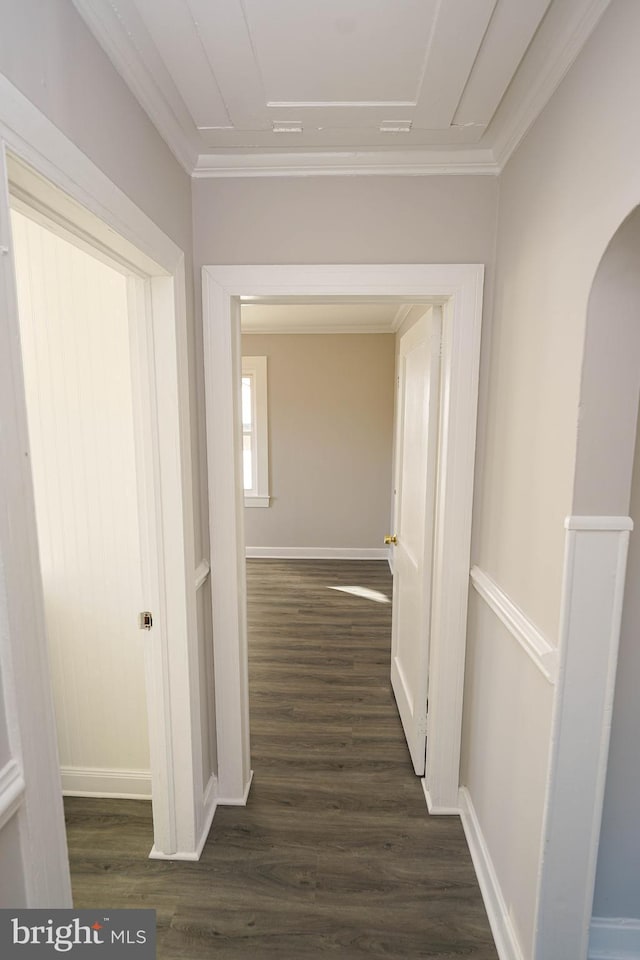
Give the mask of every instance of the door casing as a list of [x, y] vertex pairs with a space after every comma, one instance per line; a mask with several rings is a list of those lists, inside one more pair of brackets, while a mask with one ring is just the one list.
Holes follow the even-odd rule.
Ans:
[[139, 407], [143, 421], [136, 430], [153, 440], [143, 453], [147, 478], [149, 526], [142, 534], [142, 546], [153, 558], [150, 592], [158, 626], [149, 655], [153, 681], [148, 689], [154, 805], [154, 857], [197, 859], [215, 809], [215, 788], [203, 784], [198, 663], [187, 353], [184, 253], [24, 96], [4, 76], [0, 79], [0, 250], [3, 269], [0, 296], [1, 377], [7, 389], [0, 391], [0, 416], [13, 427], [3, 434], [0, 502], [13, 512], [11, 529], [2, 524], [2, 546], [7, 585], [0, 596], [0, 619], [7, 617], [0, 652], [10, 730], [13, 774], [5, 792], [0, 781], [0, 821], [18, 817], [27, 904], [40, 907], [69, 905], [71, 897], [42, 601], [32, 488], [26, 452], [28, 444], [9, 218], [9, 190], [22, 189], [24, 197], [88, 243], [131, 268], [130, 303], [138, 323]]
[[387, 297], [406, 302], [436, 303], [442, 307], [442, 355], [439, 464], [437, 481], [433, 593], [429, 663], [429, 708], [426, 771], [423, 785], [430, 813], [458, 813], [459, 768], [469, 572], [484, 266], [480, 264], [391, 264], [319, 265], [278, 265], [204, 266], [202, 272], [206, 407], [218, 755], [219, 803], [246, 803], [252, 775], [250, 767], [245, 558], [239, 400], [241, 367], [240, 306], [242, 300], [300, 301], [305, 299], [372, 300]]

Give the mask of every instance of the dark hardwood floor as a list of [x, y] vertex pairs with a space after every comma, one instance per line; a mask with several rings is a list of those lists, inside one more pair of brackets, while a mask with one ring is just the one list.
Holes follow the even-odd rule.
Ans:
[[428, 816], [420, 782], [413, 772], [389, 684], [391, 605], [329, 589], [338, 586], [361, 586], [392, 596], [388, 567], [382, 562], [248, 561], [253, 786], [247, 808], [219, 808], [199, 863], [171, 863], [146, 859], [152, 842], [150, 804], [140, 801], [69, 799], [65, 800], [75, 906], [81, 907], [156, 907], [158, 914], [158, 957], [162, 960], [263, 960], [362, 960], [366, 957], [394, 960], [498, 960], [459, 818]]

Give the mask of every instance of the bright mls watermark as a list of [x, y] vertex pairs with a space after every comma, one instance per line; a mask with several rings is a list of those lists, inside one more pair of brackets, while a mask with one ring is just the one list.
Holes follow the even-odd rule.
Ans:
[[90, 958], [129, 958], [133, 960], [156, 960], [156, 910], [139, 909], [123, 910], [21, 909], [0, 909], [0, 957], [4, 960], [28, 960], [69, 955], [75, 960]]

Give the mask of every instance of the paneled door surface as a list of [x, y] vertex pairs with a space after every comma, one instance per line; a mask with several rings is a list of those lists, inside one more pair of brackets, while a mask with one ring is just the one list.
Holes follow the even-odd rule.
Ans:
[[395, 478], [395, 523], [393, 604], [391, 681], [416, 775], [424, 776], [427, 726], [428, 664], [437, 458], [438, 454], [441, 330], [441, 310], [437, 307], [430, 307], [400, 339], [397, 379]]

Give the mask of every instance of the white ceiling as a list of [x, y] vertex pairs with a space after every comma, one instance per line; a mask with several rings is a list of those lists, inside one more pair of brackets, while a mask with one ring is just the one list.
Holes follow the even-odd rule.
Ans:
[[468, 172], [495, 173], [548, 100], [610, 0], [72, 0], [182, 164], [196, 176], [334, 172], [389, 173]]

